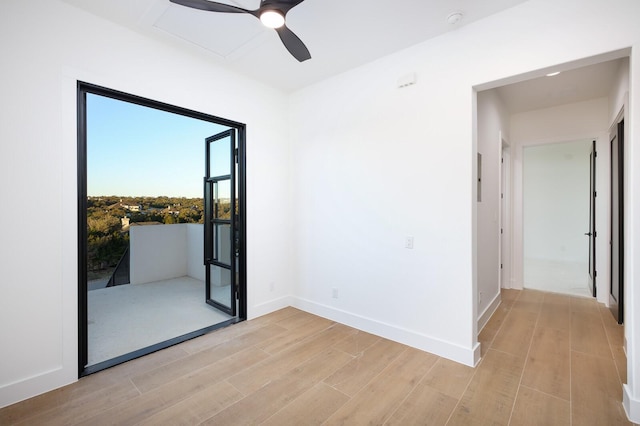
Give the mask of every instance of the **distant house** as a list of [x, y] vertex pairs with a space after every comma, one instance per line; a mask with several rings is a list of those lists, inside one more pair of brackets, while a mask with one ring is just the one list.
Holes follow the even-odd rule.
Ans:
[[127, 210], [134, 212], [139, 212], [142, 210], [142, 206], [140, 205], [132, 205], [122, 204], [121, 202], [121, 207]]

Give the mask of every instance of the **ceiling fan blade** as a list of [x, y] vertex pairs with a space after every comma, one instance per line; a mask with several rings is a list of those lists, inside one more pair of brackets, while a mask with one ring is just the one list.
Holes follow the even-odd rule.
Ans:
[[291, 54], [300, 62], [306, 61], [311, 58], [310, 52], [300, 38], [295, 35], [285, 24], [281, 27], [275, 29], [284, 45]]
[[255, 11], [251, 11], [234, 6], [205, 0], [169, 0], [173, 3], [188, 7], [206, 11], [229, 13], [249, 13], [253, 15]]
[[288, 12], [290, 10], [304, 1], [305, 0], [287, 0], [283, 1], [279, 0], [262, 0], [260, 5], [260, 9], [266, 9], [271, 7], [275, 8], [279, 10], [286, 15]]

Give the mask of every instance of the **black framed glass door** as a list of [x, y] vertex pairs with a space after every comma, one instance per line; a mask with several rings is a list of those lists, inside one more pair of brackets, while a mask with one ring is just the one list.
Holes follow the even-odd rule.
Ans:
[[236, 306], [238, 282], [239, 234], [239, 215], [237, 199], [237, 156], [238, 150], [235, 129], [230, 129], [207, 138], [205, 142], [205, 166], [204, 189], [205, 222], [204, 231], [204, 254], [206, 302], [230, 315], [236, 316]]
[[[83, 82], [77, 82], [78, 126], [78, 376], [84, 376], [246, 319], [246, 256], [237, 248], [245, 246], [246, 222], [244, 218], [245, 182], [245, 143], [246, 125], [236, 122]], [[206, 206], [202, 194], [202, 140], [207, 140], [205, 190], [209, 194]], [[207, 268], [201, 264], [203, 247], [210, 252]], [[205, 226], [209, 235], [207, 247], [202, 239]], [[121, 275], [118, 269], [125, 264], [131, 267]], [[113, 245], [113, 240], [125, 243], [123, 247]], [[206, 303], [201, 299], [204, 288], [207, 292]], [[106, 243], [115, 250], [102, 250]], [[131, 139], [123, 135], [145, 135]], [[122, 275], [129, 279], [123, 281], [118, 279]], [[223, 131], [212, 138], [206, 136]]]

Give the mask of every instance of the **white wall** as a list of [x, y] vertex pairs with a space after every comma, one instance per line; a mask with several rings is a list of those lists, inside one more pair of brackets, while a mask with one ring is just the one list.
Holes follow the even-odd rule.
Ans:
[[[296, 92], [291, 99], [291, 134], [294, 147], [296, 254], [297, 306], [471, 364], [477, 360], [477, 307], [475, 258], [479, 249], [474, 242], [476, 210], [474, 183], [475, 150], [473, 88], [488, 89], [502, 85], [514, 76], [521, 79], [541, 75], [550, 67], [640, 44], [640, 3], [633, 0], [531, 0], [504, 12]], [[397, 77], [416, 72], [418, 84], [402, 89], [395, 89]], [[637, 405], [640, 388], [639, 376], [630, 386], [629, 394]], [[632, 64], [631, 85], [640, 83], [640, 73]], [[414, 250], [404, 249], [405, 236], [414, 236]], [[640, 263], [635, 256], [629, 266], [630, 271]], [[339, 289], [339, 299], [332, 298], [332, 288]], [[640, 232], [635, 232], [634, 243], [640, 243]], [[639, 94], [632, 94], [632, 102], [640, 100]], [[512, 121], [511, 143], [516, 139]], [[632, 119], [640, 116], [631, 108]], [[631, 155], [640, 164], [640, 154]], [[640, 366], [638, 355], [631, 355]], [[637, 374], [632, 366], [630, 376]]]
[[160, 225], [132, 226], [129, 231], [130, 239], [130, 284], [141, 284], [168, 279], [180, 277], [187, 275], [187, 224], [174, 224], [172, 225]]
[[200, 224], [187, 224], [187, 240], [188, 244], [187, 251], [187, 275], [193, 278], [203, 281], [205, 280], [205, 268], [203, 263], [204, 243], [204, 225]]
[[202, 224], [175, 224], [171, 225], [161, 225], [131, 226], [130, 231], [130, 276], [131, 284], [140, 284], [180, 277], [187, 275], [193, 278], [203, 281], [205, 280], [205, 269], [203, 263], [204, 233]]
[[589, 230], [590, 189], [589, 180], [589, 156], [591, 149], [591, 140], [578, 141], [524, 147], [524, 182], [523, 187], [524, 203], [523, 210], [524, 258], [529, 259], [566, 262], [583, 263], [586, 277], [588, 258], [588, 238], [583, 234]]
[[[18, 212], [12, 208], [0, 211], [0, 223], [4, 224], [0, 249], [0, 341], [4, 342], [0, 356], [0, 407], [77, 380], [77, 290], [76, 81], [81, 80], [225, 118], [247, 123], [248, 257], [248, 315], [252, 317], [287, 304], [292, 290], [290, 222], [281, 211], [291, 211], [290, 168], [290, 150], [286, 135], [286, 94], [223, 70], [207, 60], [158, 43], [55, 0], [0, 1], [0, 49], [3, 53], [0, 81], [2, 104], [0, 118], [0, 197], [14, 206], [26, 206]], [[277, 283], [271, 292], [268, 283], [273, 281]]]
[[481, 200], [477, 205], [477, 245], [480, 249], [477, 254], [478, 327], [481, 329], [499, 304], [500, 298], [500, 255], [499, 251], [500, 237], [500, 225], [499, 221], [501, 205], [500, 191], [502, 143], [503, 138], [508, 139], [509, 125], [509, 116], [503, 103], [494, 90], [477, 92], [477, 140], [478, 152], [482, 155]]

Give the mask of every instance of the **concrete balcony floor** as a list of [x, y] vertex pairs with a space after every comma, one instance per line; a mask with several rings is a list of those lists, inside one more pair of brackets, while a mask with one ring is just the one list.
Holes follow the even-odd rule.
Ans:
[[143, 284], [132, 284], [93, 290], [88, 292], [88, 364], [92, 365], [207, 327], [226, 321], [232, 317], [210, 306], [205, 303], [205, 286], [203, 281], [186, 276], [178, 278]]

